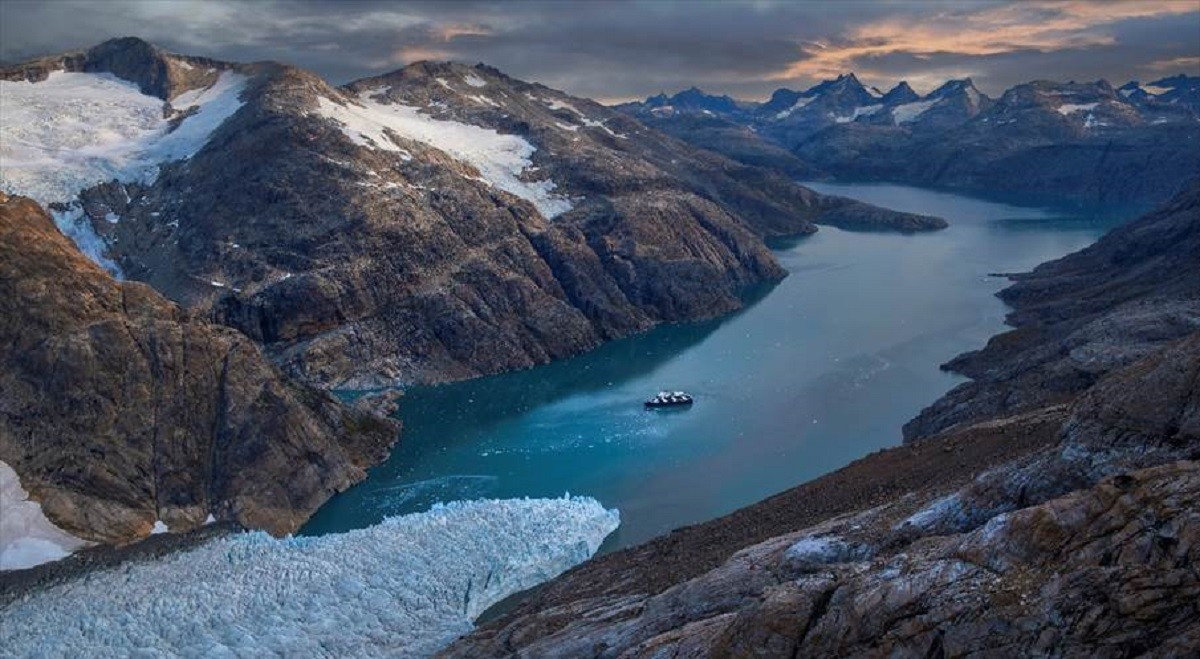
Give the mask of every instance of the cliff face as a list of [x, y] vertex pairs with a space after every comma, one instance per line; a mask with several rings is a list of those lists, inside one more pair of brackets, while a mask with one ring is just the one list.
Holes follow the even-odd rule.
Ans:
[[[1200, 270], [1194, 238], [1200, 217], [1190, 192], [1159, 210], [1106, 236], [1091, 248], [1038, 268], [1005, 294], [1017, 302], [1016, 318], [1035, 318], [1049, 329], [1018, 334], [1011, 352], [992, 351], [992, 364], [1019, 373], [1014, 379], [979, 380], [973, 396], [957, 390], [933, 408], [959, 411], [953, 423], [743, 510], [589, 562], [529, 594], [514, 610], [455, 643], [444, 656], [615, 657], [695, 657], [950, 656], [994, 652], [1072, 656], [1185, 655], [1200, 644], [1200, 582], [1192, 566], [1200, 555], [1200, 331], [1189, 320]], [[1060, 361], [1086, 355], [1104, 366], [1048, 395], [1045, 372]], [[1106, 343], [1077, 341], [1081, 327], [1137, 328], [1100, 334]], [[986, 393], [1002, 385], [1006, 393], [991, 398]]]
[[398, 433], [397, 424], [340, 405], [326, 394], [287, 382], [253, 342], [234, 330], [195, 318], [141, 283], [118, 282], [79, 253], [36, 202], [0, 194], [0, 421], [0, 459], [15, 469], [24, 488], [56, 525], [84, 539], [117, 544], [144, 537], [159, 520], [174, 532], [204, 525], [209, 516], [280, 534], [292, 532], [328, 497], [365, 477], [365, 469], [383, 459]]

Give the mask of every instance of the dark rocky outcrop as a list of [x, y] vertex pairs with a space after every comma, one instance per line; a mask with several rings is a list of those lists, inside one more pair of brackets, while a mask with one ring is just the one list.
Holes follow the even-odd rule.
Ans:
[[365, 477], [365, 469], [383, 459], [399, 433], [397, 423], [342, 406], [327, 394], [288, 381], [265, 359], [258, 346], [237, 331], [195, 318], [142, 283], [118, 282], [80, 254], [35, 202], [0, 194], [0, 425], [0, 459], [15, 469], [23, 485], [53, 523], [82, 538], [108, 543], [123, 543], [146, 536], [157, 520], [178, 532], [204, 525], [209, 515], [278, 534], [293, 532], [330, 496]]
[[[1177, 306], [1194, 293], [1200, 270], [1194, 238], [1200, 219], [1193, 197], [1186, 194], [1151, 215], [1111, 233], [1093, 247], [1042, 267], [1010, 290], [1015, 299], [1034, 299], [1017, 310], [1066, 323], [1124, 322], [1128, 303], [1140, 308], [1139, 332], [1108, 335], [1111, 361], [1085, 384], [1054, 398], [1037, 395], [1037, 380], [1010, 383], [1010, 399], [1033, 387], [1028, 406], [992, 407], [942, 432], [873, 454], [831, 474], [716, 520], [678, 530], [650, 543], [600, 557], [533, 591], [510, 611], [449, 647], [442, 656], [603, 657], [763, 657], [1028, 655], [1075, 656], [1188, 656], [1200, 642], [1200, 582], [1193, 567], [1200, 552], [1200, 329], [1175, 326]], [[1030, 352], [1065, 355], [1070, 341], [1054, 330], [1014, 338], [1022, 351], [993, 355], [997, 366]]]

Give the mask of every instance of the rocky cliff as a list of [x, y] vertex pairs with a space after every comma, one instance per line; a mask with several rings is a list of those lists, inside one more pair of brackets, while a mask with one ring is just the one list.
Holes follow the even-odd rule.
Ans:
[[[1193, 567], [1200, 554], [1200, 332], [1191, 313], [1200, 269], [1194, 237], [1200, 222], [1193, 188], [1163, 208], [1110, 234], [1091, 248], [1038, 268], [1006, 293], [1022, 313], [1081, 328], [1103, 323], [1132, 331], [1104, 333], [1106, 344], [1092, 343], [1090, 353], [1106, 366], [1055, 396], [1040, 395], [1037, 379], [1008, 382], [1007, 398], [1025, 402], [1011, 407], [987, 405], [941, 431], [862, 459], [841, 470], [717, 520], [676, 531], [647, 544], [598, 558], [532, 592], [512, 610], [448, 648], [443, 656], [602, 657], [744, 657], [1039, 655], [1062, 656], [1188, 656], [1200, 643], [1200, 582]], [[996, 366], [1032, 353], [1063, 357], [1086, 346], [1053, 329], [1020, 335], [1017, 353], [995, 353]], [[958, 392], [935, 406], [970, 407], [973, 399]]]
[[[6, 70], [3, 75], [32, 107], [52, 107], [51, 89], [71, 103], [83, 93], [111, 98], [145, 113], [151, 108], [107, 81], [99, 92], [89, 72], [104, 70], [153, 93], [162, 92], [179, 122], [142, 149], [148, 164], [71, 197], [53, 198], [56, 217], [106, 265], [251, 336], [290, 374], [324, 387], [359, 387], [454, 380], [541, 364], [662, 323], [712, 317], [740, 307], [744, 289], [785, 276], [762, 238], [813, 232], [815, 222], [910, 231], [942, 228], [941, 219], [897, 213], [813, 192], [770, 170], [749, 166], [692, 147], [596, 103], [514, 79], [483, 65], [422, 63], [336, 89], [310, 73], [286, 66], [221, 64], [167, 54], [135, 40], [119, 40], [86, 52]], [[179, 69], [213, 78], [212, 87], [180, 92], [172, 77]], [[61, 136], [28, 129], [20, 143], [52, 142]], [[14, 168], [8, 187], [46, 189], [37, 181], [25, 182]], [[186, 149], [167, 149], [181, 132], [195, 137]]]
[[365, 470], [385, 457], [399, 430], [396, 423], [345, 407], [326, 394], [286, 380], [253, 342], [238, 332], [195, 317], [139, 282], [118, 282], [78, 252], [35, 201], [0, 193], [0, 391], [0, 460], [16, 470], [22, 485], [54, 524], [81, 538], [107, 543], [123, 543], [146, 536], [160, 522], [172, 531], [185, 531], [215, 520], [230, 520], [277, 534], [293, 532], [329, 497], [365, 477]]

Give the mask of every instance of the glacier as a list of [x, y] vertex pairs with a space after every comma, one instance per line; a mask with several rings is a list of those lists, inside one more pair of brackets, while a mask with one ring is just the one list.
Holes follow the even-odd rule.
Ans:
[[224, 71], [210, 87], [181, 93], [170, 101], [176, 111], [196, 107], [196, 111], [172, 130], [161, 99], [141, 93], [137, 85], [108, 73], [52, 72], [42, 82], [0, 81], [0, 108], [5, 119], [0, 125], [0, 187], [10, 193], [31, 197], [42, 204], [72, 201], [83, 189], [108, 180], [153, 182], [162, 163], [189, 158], [204, 146], [212, 132], [243, 105], [240, 96], [249, 78], [234, 72]]
[[619, 523], [619, 514], [587, 496], [556, 499], [477, 500], [439, 505], [426, 512], [389, 518], [376, 526], [327, 536], [275, 539], [260, 531], [224, 536], [159, 559], [127, 563], [32, 592], [0, 608], [0, 647], [17, 656], [73, 656], [86, 648], [88, 656], [310, 656], [314, 657], [429, 656], [472, 628], [474, 618], [501, 599], [542, 582], [589, 558]]

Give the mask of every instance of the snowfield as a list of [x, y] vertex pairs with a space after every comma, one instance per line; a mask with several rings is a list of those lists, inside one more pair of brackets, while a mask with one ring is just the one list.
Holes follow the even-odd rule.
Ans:
[[552, 180], [526, 181], [520, 177], [532, 163], [530, 158], [537, 149], [521, 136], [500, 133], [494, 130], [453, 121], [436, 119], [420, 112], [421, 108], [395, 103], [380, 103], [371, 98], [385, 92], [381, 89], [362, 92], [356, 102], [344, 105], [322, 97], [319, 101], [319, 114], [338, 123], [347, 137], [357, 145], [375, 149], [406, 153], [402, 146], [394, 142], [387, 134], [389, 130], [403, 138], [431, 146], [478, 170], [483, 182], [530, 202], [547, 218], [553, 218], [573, 208], [569, 199], [554, 193], [556, 186]]
[[919, 101], [895, 106], [892, 110], [893, 118], [897, 124], [907, 123], [915, 120], [921, 115], [942, 99], [933, 100]]
[[1057, 110], [1061, 115], [1068, 116], [1077, 112], [1090, 111], [1096, 108], [1099, 104], [1097, 101], [1092, 103], [1082, 104], [1064, 104], [1058, 107]]
[[89, 543], [66, 532], [56, 526], [43, 514], [40, 504], [29, 499], [15, 471], [5, 462], [0, 461], [0, 571], [22, 569], [60, 559]]
[[128, 564], [34, 592], [0, 610], [0, 647], [17, 656], [72, 656], [85, 647], [91, 656], [301, 656], [305, 657], [428, 656], [472, 628], [472, 620], [501, 599], [553, 577], [590, 557], [619, 523], [618, 513], [589, 498], [485, 500], [447, 504], [423, 513], [391, 518], [373, 527], [328, 536], [274, 539], [261, 531], [227, 536], [157, 560]]
[[243, 104], [238, 98], [248, 78], [232, 72], [224, 72], [212, 87], [183, 93], [171, 101], [173, 108], [180, 111], [196, 105], [200, 109], [172, 131], [163, 114], [163, 100], [140, 93], [137, 85], [106, 73], [82, 73], [55, 71], [39, 83], [0, 81], [0, 185], [6, 192], [30, 196], [42, 204], [72, 201], [84, 188], [111, 180], [153, 182], [160, 164], [193, 156], [206, 143], [211, 133]]

